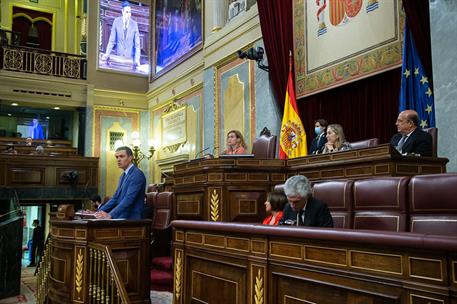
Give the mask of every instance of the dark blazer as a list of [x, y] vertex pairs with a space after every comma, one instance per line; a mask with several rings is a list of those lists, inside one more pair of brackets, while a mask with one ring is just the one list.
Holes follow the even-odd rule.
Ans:
[[[424, 131], [419, 128], [416, 128], [407, 139], [402, 148], [402, 153], [408, 153], [406, 154], [412, 153], [419, 154], [422, 156], [432, 156], [432, 138], [430, 134]], [[397, 133], [392, 138], [390, 142], [392, 146], [396, 147], [403, 134]]]
[[109, 40], [105, 53], [109, 55], [113, 50], [116, 55], [121, 56], [132, 59], [136, 63], [140, 62], [141, 49], [140, 42], [140, 38], [138, 26], [137, 22], [131, 19], [129, 20], [129, 24], [127, 30], [126, 36], [124, 38], [123, 20], [122, 16], [121, 16], [114, 19], [111, 29]]
[[[305, 216], [303, 226], [320, 227], [333, 227], [333, 221], [329, 210], [326, 204], [312, 197], [311, 196], [308, 200], [305, 211]], [[287, 204], [284, 209], [283, 216], [279, 222], [279, 225], [284, 225], [285, 220], [293, 220], [295, 223], [297, 218], [297, 214], [290, 206], [290, 204]]]
[[309, 154], [318, 154], [322, 153], [323, 150], [327, 141], [325, 134], [321, 135], [323, 136], [317, 136], [313, 139], [309, 150]]
[[102, 206], [98, 209], [109, 213], [113, 219], [141, 219], [143, 213], [145, 189], [146, 189], [146, 179], [142, 171], [134, 165], [129, 171], [121, 186], [120, 181], [118, 188], [113, 196], [109, 201], [102, 205]]

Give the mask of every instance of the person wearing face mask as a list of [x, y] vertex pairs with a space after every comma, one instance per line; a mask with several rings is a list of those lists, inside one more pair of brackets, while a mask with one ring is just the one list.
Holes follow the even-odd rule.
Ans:
[[327, 128], [327, 142], [322, 152], [323, 153], [329, 153], [343, 151], [350, 150], [352, 149], [349, 143], [346, 141], [343, 129], [341, 125], [337, 124], [330, 124]]
[[326, 131], [328, 124], [327, 120], [320, 118], [322, 119], [318, 119], [314, 122], [315, 130], [315, 135], [316, 135], [312, 141], [309, 151], [309, 154], [318, 154], [322, 153], [323, 150], [327, 141], [326, 135]]
[[226, 142], [227, 146], [223, 153], [223, 154], [234, 155], [246, 154], [246, 151], [247, 147], [245, 142], [243, 136], [240, 131], [236, 130], [232, 130], [227, 133], [227, 137]]

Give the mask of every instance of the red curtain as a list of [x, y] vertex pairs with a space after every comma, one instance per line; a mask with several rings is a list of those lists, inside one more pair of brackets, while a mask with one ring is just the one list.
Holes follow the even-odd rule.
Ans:
[[[401, 69], [395, 69], [388, 72], [383, 73], [308, 97], [297, 100], [301, 118], [308, 135], [309, 141], [314, 135], [314, 119], [325, 118], [331, 123], [340, 123], [343, 127], [348, 141], [357, 141], [357, 140], [377, 137], [383, 142], [388, 142], [391, 136], [396, 132], [394, 124], [398, 113], [398, 104]], [[265, 49], [268, 59], [271, 80], [279, 108], [283, 109], [288, 69], [288, 60], [289, 50], [293, 50], [293, 13], [291, 0], [276, 1], [266, 0], [258, 0], [259, 15]]]
[[293, 51], [293, 19], [292, 0], [282, 0], [278, 1], [266, 0], [257, 0], [261, 28], [266, 54], [267, 54], [270, 78], [279, 108], [283, 109], [284, 105], [286, 88], [288, 75], [289, 55], [289, 51]]
[[307, 133], [309, 142], [314, 136], [314, 121], [319, 118], [324, 118], [330, 123], [337, 123], [342, 125], [345, 133], [346, 138], [349, 142], [364, 139], [379, 137], [381, 143], [389, 142], [392, 135], [396, 133], [395, 123], [398, 113], [398, 103], [401, 79], [401, 67], [396, 69], [386, 72], [326, 91], [300, 99], [298, 105], [301, 118]]

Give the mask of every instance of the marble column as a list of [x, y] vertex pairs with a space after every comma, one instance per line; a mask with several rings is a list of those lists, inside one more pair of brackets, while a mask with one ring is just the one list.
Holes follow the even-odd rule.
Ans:
[[438, 156], [442, 157], [446, 157], [450, 160], [447, 166], [447, 172], [457, 172], [457, 133], [456, 129], [457, 123], [457, 53], [456, 49], [457, 33], [456, 29], [457, 19], [457, 1], [453, 0], [430, 0], [430, 22], [432, 53], [433, 77], [434, 86], [436, 123], [439, 130], [438, 135]]

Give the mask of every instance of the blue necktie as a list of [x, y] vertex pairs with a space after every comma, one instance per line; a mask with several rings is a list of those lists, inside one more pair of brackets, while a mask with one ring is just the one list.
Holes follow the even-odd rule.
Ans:
[[126, 175], [125, 171], [124, 173], [122, 173], [119, 185], [119, 188], [121, 188], [125, 179]]
[[407, 137], [406, 135], [403, 135], [399, 142], [398, 143], [396, 149], [400, 152], [402, 152], [402, 148], [406, 141]]

